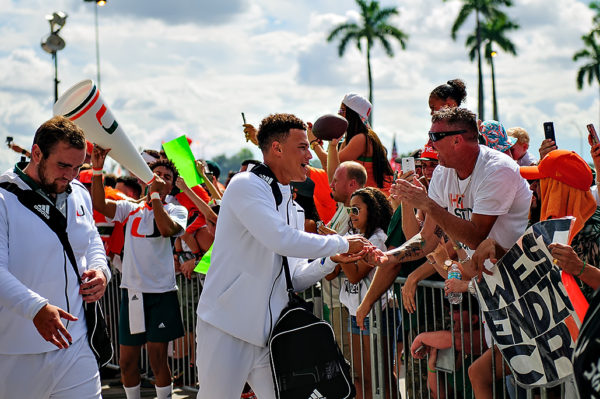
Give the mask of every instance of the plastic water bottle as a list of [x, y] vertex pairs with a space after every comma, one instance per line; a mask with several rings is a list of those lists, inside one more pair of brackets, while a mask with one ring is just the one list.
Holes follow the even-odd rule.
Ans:
[[[460, 270], [455, 262], [453, 262], [451, 266], [448, 270], [448, 279], [458, 279], [460, 280], [462, 276]], [[452, 292], [448, 294], [448, 300], [450, 303], [455, 305], [460, 303], [462, 300], [462, 292]]]

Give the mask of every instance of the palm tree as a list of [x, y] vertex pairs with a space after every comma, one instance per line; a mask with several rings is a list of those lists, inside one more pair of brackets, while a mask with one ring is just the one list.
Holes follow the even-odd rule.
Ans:
[[452, 38], [456, 41], [456, 35], [458, 31], [472, 13], [475, 13], [476, 27], [476, 41], [478, 68], [478, 113], [479, 119], [484, 120], [484, 104], [483, 83], [481, 59], [481, 23], [480, 16], [490, 19], [505, 14], [497, 8], [503, 5], [512, 6], [512, 0], [462, 0], [463, 4], [452, 27], [451, 34]]
[[[347, 44], [351, 41], [355, 41], [357, 46], [358, 50], [362, 52], [362, 39], [366, 39], [366, 51], [369, 93], [369, 100], [373, 105], [373, 89], [371, 59], [371, 50], [377, 39], [380, 42], [389, 57], [394, 57], [394, 52], [388, 37], [396, 39], [400, 44], [403, 51], [406, 47], [406, 41], [409, 36], [396, 27], [388, 23], [388, 20], [391, 16], [400, 14], [396, 7], [381, 8], [378, 0], [355, 0], [360, 8], [361, 14], [361, 18], [360, 25], [353, 22], [344, 23], [339, 25], [332, 30], [327, 38], [328, 43], [332, 41], [339, 35], [342, 35], [338, 47], [338, 54], [341, 58], [345, 51]], [[369, 117], [372, 122], [372, 112]]]
[[[510, 21], [504, 13], [486, 21], [480, 28], [480, 42], [485, 44], [484, 49], [485, 58], [491, 68], [492, 91], [493, 107], [493, 120], [499, 120], [498, 114], [495, 81], [495, 73], [493, 59], [497, 53], [492, 49], [496, 46], [502, 50], [513, 55], [517, 55], [516, 47], [511, 40], [506, 37], [506, 33], [511, 30], [519, 29], [519, 25]], [[468, 49], [470, 47], [469, 56], [472, 62], [477, 54], [477, 33], [473, 32], [466, 40], [465, 44]]]
[[593, 31], [588, 34], [582, 36], [582, 39], [586, 48], [579, 51], [573, 56], [573, 61], [585, 60], [587, 63], [580, 67], [577, 73], [577, 87], [580, 91], [584, 85], [584, 80], [587, 75], [587, 83], [591, 86], [594, 80], [600, 85], [600, 46], [596, 41], [595, 35], [599, 33]]

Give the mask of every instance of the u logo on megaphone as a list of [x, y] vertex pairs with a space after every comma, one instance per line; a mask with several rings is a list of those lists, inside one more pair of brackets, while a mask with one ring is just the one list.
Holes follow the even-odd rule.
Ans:
[[76, 84], [61, 96], [55, 104], [53, 110], [55, 115], [62, 115], [74, 122], [85, 132], [86, 139], [102, 147], [111, 149], [109, 155], [142, 180], [148, 184], [153, 178], [153, 174], [119, 124], [102, 98], [98, 89], [92, 80], [85, 80]]
[[[91, 108], [92, 108], [97, 101], [100, 96], [100, 92], [94, 84], [89, 95], [80, 106], [76, 108], [72, 111], [64, 115], [72, 121], [76, 120], [87, 112]], [[100, 108], [96, 113], [96, 120], [100, 125], [108, 134], [112, 134], [118, 128], [118, 123], [113, 117], [113, 121], [109, 128], [105, 127], [101, 120], [107, 110], [106, 105], [102, 104]]]

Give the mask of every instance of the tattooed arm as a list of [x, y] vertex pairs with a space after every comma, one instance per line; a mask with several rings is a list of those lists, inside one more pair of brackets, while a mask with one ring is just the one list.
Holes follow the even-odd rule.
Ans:
[[470, 220], [465, 220], [453, 215], [432, 201], [433, 204], [426, 210], [428, 219], [433, 219], [437, 225], [441, 227], [445, 233], [453, 239], [466, 245], [472, 249], [476, 249], [483, 240], [487, 238], [498, 216], [496, 215], [488, 215], [473, 213]]
[[390, 266], [399, 263], [418, 259], [422, 258], [435, 249], [443, 232], [430, 217], [426, 217], [424, 225], [419, 233], [399, 247], [386, 252], [373, 261], [369, 260], [369, 263], [375, 264], [379, 266]]

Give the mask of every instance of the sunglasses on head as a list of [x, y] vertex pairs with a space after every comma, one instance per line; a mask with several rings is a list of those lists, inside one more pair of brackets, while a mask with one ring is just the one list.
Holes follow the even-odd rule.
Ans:
[[358, 216], [360, 212], [360, 210], [359, 208], [354, 206], [348, 209], [348, 213], [355, 216]]
[[466, 133], [467, 132], [466, 128], [461, 130], [447, 131], [440, 131], [436, 132], [430, 131], [428, 132], [430, 140], [433, 142], [435, 142], [444, 138], [445, 137], [459, 134]]

